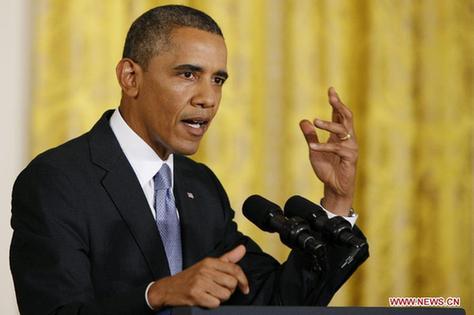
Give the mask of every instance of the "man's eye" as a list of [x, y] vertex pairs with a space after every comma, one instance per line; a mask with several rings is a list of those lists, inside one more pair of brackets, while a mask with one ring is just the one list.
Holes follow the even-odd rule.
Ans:
[[225, 79], [220, 77], [216, 77], [215, 76], [214, 81], [217, 85], [223, 85], [225, 81]]
[[195, 75], [191, 72], [185, 72], [181, 74], [183, 75], [181, 76], [183, 76], [187, 79], [192, 79], [194, 76]]

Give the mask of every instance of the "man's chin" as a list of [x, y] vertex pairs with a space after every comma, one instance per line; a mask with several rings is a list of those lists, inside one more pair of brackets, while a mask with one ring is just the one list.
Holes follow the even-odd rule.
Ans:
[[197, 152], [199, 147], [199, 143], [192, 143], [194, 144], [184, 145], [179, 147], [174, 150], [173, 150], [175, 154], [184, 155], [188, 156], [193, 155]]

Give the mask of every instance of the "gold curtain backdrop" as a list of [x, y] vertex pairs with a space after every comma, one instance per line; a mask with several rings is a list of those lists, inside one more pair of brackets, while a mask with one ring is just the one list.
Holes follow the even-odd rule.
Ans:
[[[353, 1], [349, 0], [218, 0], [172, 1], [193, 6], [213, 16], [222, 27], [228, 47], [230, 80], [226, 83], [220, 111], [195, 158], [206, 163], [216, 172], [229, 194], [241, 230], [250, 235], [267, 251], [282, 261], [288, 252], [276, 236], [261, 232], [241, 216], [241, 205], [248, 195], [258, 193], [282, 205], [289, 196], [297, 193], [318, 202], [322, 195], [322, 185], [313, 175], [307, 156], [307, 147], [297, 125], [302, 118], [330, 118], [330, 108], [327, 103], [327, 88], [333, 85], [354, 113], [360, 146], [360, 155], [355, 208], [360, 215], [358, 223], [370, 241], [371, 257], [338, 293], [331, 305], [387, 306], [389, 296], [426, 296], [459, 297], [468, 314], [473, 310], [474, 203], [473, 199], [474, 181], [473, 20], [474, 2], [469, 0], [392, 0]], [[120, 90], [115, 78], [115, 66], [120, 57], [127, 29], [133, 20], [150, 7], [170, 2], [137, 0], [33, 0], [33, 15], [31, 133], [31, 156], [87, 131], [106, 109], [118, 107]]]

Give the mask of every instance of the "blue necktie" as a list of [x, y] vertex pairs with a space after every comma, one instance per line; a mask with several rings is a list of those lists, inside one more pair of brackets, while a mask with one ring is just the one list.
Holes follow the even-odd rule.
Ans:
[[171, 171], [168, 165], [164, 163], [154, 178], [155, 192], [154, 206], [156, 213], [156, 222], [165, 250], [171, 275], [174, 275], [182, 270], [182, 252], [180, 227], [176, 209], [174, 197], [171, 185]]

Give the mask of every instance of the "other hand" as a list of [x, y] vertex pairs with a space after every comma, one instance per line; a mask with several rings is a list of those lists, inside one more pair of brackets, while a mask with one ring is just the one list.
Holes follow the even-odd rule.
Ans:
[[[309, 146], [309, 158], [313, 169], [318, 178], [324, 183], [324, 193], [323, 206], [330, 211], [338, 215], [347, 216], [352, 205], [355, 187], [356, 166], [358, 157], [358, 147], [354, 127], [352, 113], [347, 106], [343, 104], [334, 88], [330, 87], [328, 91], [329, 103], [332, 107], [332, 121], [324, 121], [318, 118], [314, 120], [314, 125], [309, 120], [304, 120], [300, 122], [300, 127]], [[320, 142], [314, 126], [318, 128], [330, 132], [330, 136], [325, 144]]]
[[148, 300], [153, 309], [158, 309], [162, 307], [175, 306], [198, 306], [210, 308], [218, 307], [221, 303], [229, 299], [234, 292], [237, 286], [244, 294], [248, 294], [249, 290], [248, 280], [243, 271], [236, 263], [242, 259], [246, 251], [244, 245], [240, 245], [218, 258], [206, 258], [192, 266], [172, 276], [161, 279], [152, 284], [148, 292]]

